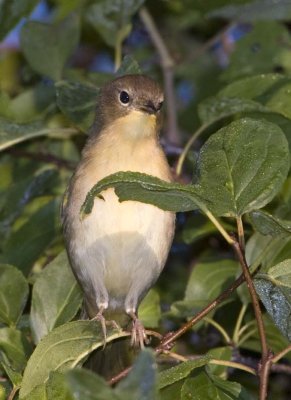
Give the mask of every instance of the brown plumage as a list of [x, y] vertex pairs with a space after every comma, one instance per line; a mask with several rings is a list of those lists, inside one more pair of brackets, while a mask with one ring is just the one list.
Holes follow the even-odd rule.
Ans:
[[163, 100], [163, 95], [158, 85], [151, 79], [142, 75], [127, 75], [106, 84], [101, 91], [97, 107], [96, 120], [89, 139], [83, 151], [81, 160], [70, 182], [63, 220], [65, 241], [72, 268], [83, 290], [88, 317], [99, 319], [105, 329], [103, 316], [114, 319], [125, 328], [129, 317], [133, 320], [132, 335], [133, 341], [144, 345], [144, 330], [137, 317], [138, 306], [145, 295], [153, 285], [163, 269], [173, 237], [175, 217], [173, 213], [164, 211], [151, 205], [133, 201], [119, 202], [112, 188], [101, 193], [104, 200], [97, 198], [91, 214], [83, 220], [80, 219], [80, 209], [88, 191], [102, 178], [118, 171], [135, 171], [150, 174], [167, 181], [171, 181], [171, 173], [165, 156], [159, 144], [158, 135], [161, 117], [160, 110]]

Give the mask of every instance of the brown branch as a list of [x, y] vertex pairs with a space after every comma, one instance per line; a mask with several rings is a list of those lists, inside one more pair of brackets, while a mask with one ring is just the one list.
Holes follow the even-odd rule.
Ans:
[[160, 345], [154, 350], [158, 354], [169, 349], [177, 339], [194, 326], [198, 322], [201, 320], [215, 308], [225, 300], [243, 283], [245, 279], [243, 275], [240, 275], [238, 279], [237, 279], [223, 292], [207, 306], [196, 315], [192, 318], [179, 329], [177, 331], [166, 334], [161, 341]]
[[244, 253], [241, 248], [240, 244], [235, 240], [232, 245], [240, 263], [242, 267], [243, 273], [248, 287], [252, 302], [258, 329], [260, 339], [262, 354], [261, 361], [261, 365], [259, 373], [260, 379], [260, 393], [259, 400], [265, 400], [267, 395], [268, 378], [269, 376], [270, 368], [272, 364], [272, 355], [269, 351], [267, 345], [266, 334], [259, 301], [256, 292], [249, 268], [246, 261]]
[[17, 392], [19, 391], [20, 387], [21, 386], [14, 386], [7, 399], [8, 400], [13, 400]]
[[146, 28], [151, 39], [153, 44], [158, 52], [161, 62], [161, 66], [163, 71], [164, 82], [166, 98], [167, 114], [167, 138], [170, 143], [176, 144], [180, 144], [180, 138], [178, 133], [176, 105], [174, 87], [174, 73], [173, 75], [174, 62], [148, 10], [144, 7], [142, 7], [139, 12], [139, 16]]

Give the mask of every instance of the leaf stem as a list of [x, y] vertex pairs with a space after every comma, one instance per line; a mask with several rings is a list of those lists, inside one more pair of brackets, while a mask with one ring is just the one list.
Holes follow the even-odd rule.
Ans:
[[233, 341], [236, 345], [238, 343], [239, 339], [241, 326], [243, 319], [244, 316], [247, 309], [247, 305], [245, 304], [243, 304], [238, 317], [234, 330], [233, 337]]
[[221, 334], [225, 340], [226, 344], [231, 344], [232, 342], [231, 338], [230, 337], [224, 328], [217, 322], [211, 318], [207, 317], [205, 317], [204, 320], [210, 324], [218, 330]]
[[245, 247], [244, 226], [243, 228], [242, 216], [237, 216], [236, 218], [237, 226], [237, 230], [239, 241], [240, 246], [243, 251], [244, 251]]
[[182, 152], [179, 157], [176, 168], [176, 175], [179, 177], [181, 174], [184, 162], [189, 151], [195, 141], [203, 132], [205, 130], [213, 123], [205, 123], [198, 128], [191, 137], [186, 144]]
[[243, 364], [236, 362], [224, 360], [215, 359], [211, 359], [208, 363], [210, 364], [219, 365], [225, 366], [242, 370], [250, 373], [253, 375], [257, 375], [255, 369]]
[[202, 207], [201, 208], [201, 204], [197, 204], [206, 215], [216, 227], [221, 234], [228, 243], [228, 244], [232, 245], [236, 242], [235, 241], [227, 232], [217, 218], [215, 218], [213, 214], [207, 209], [202, 204]]
[[118, 33], [117, 38], [115, 44], [115, 59], [114, 63], [115, 67], [115, 73], [118, 70], [121, 64], [122, 58], [122, 41], [119, 36], [119, 34]]
[[14, 386], [7, 399], [8, 400], [13, 400], [17, 392], [19, 391], [20, 387], [21, 386]]
[[282, 358], [289, 352], [291, 351], [291, 345], [288, 346], [288, 347], [284, 349], [280, 352], [277, 355], [273, 356], [272, 361], [274, 363], [276, 363]]

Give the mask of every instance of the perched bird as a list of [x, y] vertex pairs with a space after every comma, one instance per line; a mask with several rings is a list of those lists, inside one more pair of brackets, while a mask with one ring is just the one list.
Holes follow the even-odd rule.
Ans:
[[92, 212], [84, 219], [80, 219], [80, 209], [89, 190], [104, 177], [120, 171], [134, 171], [149, 174], [167, 181], [172, 180], [169, 166], [159, 142], [159, 133], [161, 122], [161, 109], [163, 102], [163, 94], [158, 84], [147, 76], [141, 75], [126, 75], [107, 83], [101, 90], [97, 106], [96, 119], [89, 138], [82, 153], [82, 158], [70, 182], [67, 193], [67, 199], [63, 207], [63, 223], [65, 243], [72, 269], [84, 293], [84, 303], [88, 317], [98, 319], [101, 323], [106, 334], [105, 320], [113, 320], [126, 329], [132, 319], [132, 343], [142, 346], [146, 337], [144, 328], [136, 315], [141, 301], [155, 282], [163, 269], [173, 239], [175, 220], [175, 214], [141, 202], [132, 201], [120, 202], [113, 189], [108, 189], [102, 192], [102, 198], [96, 198]]

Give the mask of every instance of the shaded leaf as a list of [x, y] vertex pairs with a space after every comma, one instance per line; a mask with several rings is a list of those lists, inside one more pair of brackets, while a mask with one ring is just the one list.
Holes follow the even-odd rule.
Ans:
[[20, 372], [16, 371], [13, 367], [10, 366], [9, 362], [5, 360], [1, 360], [0, 364], [3, 369], [7, 375], [14, 387], [15, 386], [20, 386], [22, 380], [22, 376]]
[[76, 13], [69, 17], [61, 22], [56, 24], [46, 24], [34, 21], [29, 21], [22, 27], [21, 34], [21, 48], [27, 60], [33, 69], [40, 74], [47, 76], [54, 80], [61, 80], [63, 69], [69, 57], [73, 52], [78, 44], [80, 32], [79, 17]]
[[290, 19], [291, 15], [291, 5], [289, 0], [276, 0], [275, 2], [272, 0], [257, 0], [244, 4], [234, 4], [228, 5], [218, 9], [212, 11], [207, 15], [210, 17], [219, 17], [227, 19], [232, 19], [247, 22], [259, 20], [286, 20]]
[[22, 273], [16, 268], [10, 265], [0, 264], [0, 321], [5, 324], [10, 325], [15, 325], [19, 319], [22, 313], [26, 303], [28, 295], [28, 284]]
[[273, 320], [284, 336], [291, 340], [291, 332], [290, 328], [291, 322], [291, 259], [288, 259], [272, 267], [265, 273], [258, 273], [254, 281], [256, 289], [263, 303]]
[[139, 307], [139, 318], [142, 322], [145, 327], [151, 328], [155, 328], [159, 326], [159, 322], [161, 317], [160, 300], [160, 297], [157, 291], [153, 289], [151, 289], [141, 303]]
[[209, 263], [199, 263], [195, 265], [188, 281], [184, 300], [191, 302], [193, 308], [197, 302], [197, 306], [202, 307], [207, 304], [221, 293], [230, 283], [234, 281], [238, 271], [238, 263], [231, 260], [220, 260], [220, 261]]
[[79, 82], [67, 81], [60, 81], [55, 84], [56, 92], [57, 104], [63, 113], [74, 123], [84, 131], [87, 131], [92, 125], [94, 121], [99, 90], [96, 86]]
[[55, 200], [52, 200], [37, 210], [27, 221], [11, 234], [4, 246], [2, 258], [8, 262], [18, 267], [26, 275], [28, 274], [34, 262], [41, 256], [43, 252], [51, 243], [56, 236], [58, 229], [59, 202]]
[[145, 0], [99, 0], [98, 2], [88, 7], [86, 14], [87, 19], [102, 37], [108, 45], [114, 47], [117, 42], [121, 43], [126, 38], [130, 32], [131, 28], [130, 20], [133, 14], [140, 8], [144, 1]]
[[237, 216], [261, 208], [271, 201], [282, 185], [287, 175], [289, 168], [289, 150], [287, 140], [279, 127], [264, 120], [254, 120], [246, 118], [233, 122], [212, 135], [202, 148], [200, 154], [200, 178], [196, 190], [205, 200], [209, 207], [216, 215]]
[[96, 374], [88, 370], [84, 369], [75, 369], [73, 370], [69, 370], [66, 374], [66, 379], [69, 385], [69, 389], [72, 394], [74, 399], [91, 400], [108, 400], [110, 399], [115, 400], [119, 399], [118, 395], [114, 393], [113, 389], [109, 386], [103, 378]]
[[234, 52], [230, 56], [230, 62], [228, 67], [223, 74], [223, 78], [229, 81], [244, 76], [249, 76], [253, 74], [273, 72], [277, 66], [284, 66], [285, 58], [288, 53], [288, 46], [291, 44], [290, 35], [287, 28], [280, 23], [273, 21], [256, 22], [252, 30], [237, 42]]
[[231, 116], [231, 115], [246, 112], [258, 111], [261, 112], [268, 112], [268, 109], [257, 102], [251, 100], [239, 98], [231, 97], [213, 97], [206, 100], [199, 104], [198, 109], [198, 114], [200, 119], [202, 123], [211, 123], [219, 119]]
[[224, 380], [216, 376], [205, 372], [202, 372], [196, 376], [192, 378], [188, 378], [183, 385], [181, 392], [181, 400], [202, 400], [214, 400], [212, 399], [221, 400], [228, 400], [233, 399], [246, 400], [250, 400], [250, 395], [243, 389], [241, 385], [237, 383]]
[[262, 96], [281, 85], [289, 79], [284, 75], [272, 73], [265, 74], [261, 74], [237, 80], [226, 85], [218, 94], [218, 96], [223, 98], [226, 97], [238, 98], [249, 99], [262, 99]]
[[117, 70], [116, 75], [119, 76], [130, 74], [141, 74], [142, 72], [140, 67], [138, 63], [132, 56], [128, 55], [126, 55], [123, 59], [121, 65], [119, 69]]
[[126, 378], [120, 382], [115, 391], [119, 398], [121, 399], [136, 400], [134, 399], [145, 400], [149, 400], [156, 399], [157, 395], [156, 372], [157, 368], [154, 355], [152, 351], [148, 349], [144, 349], [146, 350], [141, 351], [133, 365], [132, 369]]
[[26, 340], [21, 331], [14, 328], [0, 328], [0, 351], [4, 353], [15, 370], [20, 371], [24, 368], [28, 357], [28, 344]]
[[71, 129], [53, 128], [49, 128], [45, 126], [40, 122], [35, 122], [27, 124], [20, 124], [14, 123], [4, 119], [0, 119], [0, 151], [4, 150], [8, 148], [24, 141], [43, 136], [60, 137], [67, 137], [70, 135], [75, 133], [75, 130]]
[[254, 211], [249, 214], [250, 221], [254, 227], [257, 231], [264, 235], [270, 235], [275, 236], [283, 234], [287, 235], [291, 233], [291, 221], [285, 221], [270, 214], [265, 211], [259, 210], [261, 211]]
[[194, 369], [199, 368], [207, 364], [209, 360], [209, 356], [203, 356], [198, 358], [184, 362], [176, 366], [163, 371], [159, 373], [158, 379], [158, 383], [159, 389], [161, 389], [187, 377]]
[[[95, 321], [73, 321], [65, 324], [51, 331], [38, 345], [29, 360], [24, 373], [20, 394], [21, 399], [26, 396], [37, 386], [46, 382], [51, 371], [57, 371], [61, 372], [81, 364], [92, 351], [103, 346], [104, 342], [102, 329], [99, 323]], [[107, 342], [127, 335], [127, 333], [119, 332], [109, 327], [107, 329]]]
[[0, 10], [0, 39], [1, 41], [17, 23], [24, 17], [29, 15], [29, 14], [37, 4], [39, 0], [2, 0]]
[[38, 277], [33, 287], [31, 312], [30, 317], [33, 336], [36, 343], [44, 336], [53, 329], [71, 320], [76, 314], [82, 302], [82, 294], [78, 284], [71, 270], [66, 253], [64, 250], [46, 267]]

